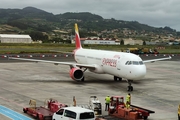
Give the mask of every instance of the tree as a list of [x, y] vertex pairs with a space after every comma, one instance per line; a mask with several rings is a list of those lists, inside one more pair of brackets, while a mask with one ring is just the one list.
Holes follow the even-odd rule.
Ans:
[[36, 41], [37, 40], [42, 40], [43, 42], [48, 40], [48, 36], [43, 34], [42, 32], [37, 31], [33, 31], [29, 33], [31, 34], [30, 35], [32, 39]]
[[120, 45], [124, 45], [124, 40], [122, 39], [121, 38]]
[[146, 41], [143, 41], [143, 45], [146, 45]]

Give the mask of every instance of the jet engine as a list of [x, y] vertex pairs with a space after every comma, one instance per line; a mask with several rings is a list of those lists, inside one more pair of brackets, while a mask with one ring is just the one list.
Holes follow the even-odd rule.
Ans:
[[69, 71], [70, 76], [73, 80], [80, 81], [83, 79], [84, 75], [83, 71], [81, 69], [77, 68], [74, 68], [70, 69], [70, 73]]

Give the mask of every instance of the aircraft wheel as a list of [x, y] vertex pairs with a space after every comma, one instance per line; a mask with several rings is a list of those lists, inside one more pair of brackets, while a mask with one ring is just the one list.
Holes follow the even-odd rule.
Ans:
[[133, 91], [133, 86], [131, 86], [131, 91]]
[[121, 80], [123, 79], [118, 77], [118, 80], [121, 81], [123, 81]]
[[117, 81], [118, 77], [114, 76], [114, 81]]
[[26, 113], [27, 113], [27, 109], [23, 108], [23, 112]]
[[39, 114], [37, 112], [36, 117], [36, 119], [40, 120], [39, 119]]
[[127, 89], [127, 91], [130, 91], [130, 86], [128, 86]]
[[84, 77], [80, 80], [83, 82], [84, 82]]
[[133, 91], [133, 86], [128, 86], [127, 90], [129, 91]]
[[147, 120], [148, 116], [144, 116], [144, 120]]

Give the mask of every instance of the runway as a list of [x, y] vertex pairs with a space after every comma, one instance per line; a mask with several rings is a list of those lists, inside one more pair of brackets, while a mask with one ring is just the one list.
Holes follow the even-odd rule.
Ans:
[[[44, 105], [44, 100], [48, 98], [54, 98], [63, 103], [69, 104], [73, 104], [72, 100], [74, 95], [76, 98], [77, 104], [88, 104], [89, 100], [89, 96], [94, 95], [98, 96], [103, 106], [103, 114], [108, 114], [104, 110], [104, 99], [106, 95], [115, 95], [126, 96], [128, 92], [126, 90], [127, 85], [126, 81], [118, 82], [114, 82], [112, 76], [108, 75], [102, 75], [96, 74], [89, 72], [85, 72], [85, 82], [77, 82], [72, 80], [69, 76], [69, 66], [59, 65], [56, 66], [52, 64], [45, 63], [23, 62], [19, 62], [15, 60], [9, 60], [5, 57], [1, 57], [0, 62], [0, 84], [0, 104], [26, 116], [22, 111], [23, 107], [29, 107], [29, 99], [35, 99], [37, 102], [37, 106]], [[144, 79], [137, 81], [133, 82], [134, 90], [135, 91], [131, 92], [132, 98], [132, 104], [140, 106], [155, 111], [155, 114], [150, 114], [149, 120], [173, 120], [177, 119], [177, 110], [179, 103], [180, 97], [179, 93], [180, 77], [179, 70], [180, 72], [180, 63], [179, 56], [175, 56], [173, 60], [167, 61], [160, 61], [153, 63], [147, 63], [147, 74]], [[49, 57], [40, 57], [43, 59], [63, 61], [73, 61], [73, 56]], [[143, 56], [142, 59], [146, 59], [157, 58], [157, 56]], [[10, 120], [10, 119], [0, 114], [0, 117], [4, 120]], [[40, 58], [39, 56], [35, 56], [34, 58]]]

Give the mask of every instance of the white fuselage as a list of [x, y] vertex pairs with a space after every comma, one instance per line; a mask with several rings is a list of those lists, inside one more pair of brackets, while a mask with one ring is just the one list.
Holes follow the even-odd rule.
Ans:
[[92, 72], [98, 73], [101, 74], [108, 74], [122, 78], [124, 78], [130, 80], [136, 80], [140, 79], [144, 77], [146, 73], [146, 67], [142, 61], [142, 59], [138, 56], [134, 54], [130, 53], [118, 52], [101, 50], [83, 49], [79, 49], [75, 50], [74, 58], [76, 62], [82, 64], [86, 64], [95, 65], [96, 67], [96, 69], [88, 69]]

